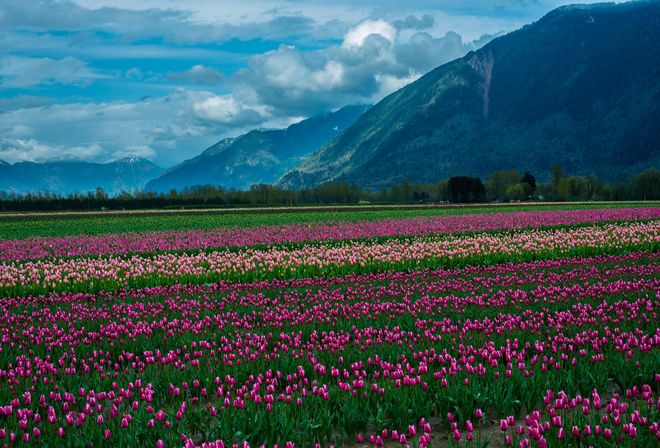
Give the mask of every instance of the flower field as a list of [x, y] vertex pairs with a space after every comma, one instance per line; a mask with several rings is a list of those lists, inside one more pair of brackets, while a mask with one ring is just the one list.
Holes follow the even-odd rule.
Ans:
[[0, 446], [258, 446], [463, 447], [658, 446], [660, 434], [660, 207], [568, 210], [495, 210], [488, 213], [429, 213], [418, 216], [373, 216], [369, 219], [283, 221], [255, 226], [196, 227], [83, 235], [39, 236], [0, 240]]

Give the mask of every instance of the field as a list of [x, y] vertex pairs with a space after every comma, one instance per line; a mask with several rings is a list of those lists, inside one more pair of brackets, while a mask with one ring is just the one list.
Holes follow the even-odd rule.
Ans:
[[460, 447], [659, 446], [660, 429], [660, 204], [520, 205], [477, 207], [442, 206], [235, 210], [221, 212], [0, 214], [0, 446], [258, 446]]

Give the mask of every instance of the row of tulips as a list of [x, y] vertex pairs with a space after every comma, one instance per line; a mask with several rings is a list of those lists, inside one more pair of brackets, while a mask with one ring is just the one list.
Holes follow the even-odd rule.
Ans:
[[445, 440], [454, 445], [480, 446], [487, 416], [500, 420], [502, 442], [519, 446], [655, 446], [660, 418], [660, 333], [657, 314], [660, 307], [660, 254], [636, 251], [625, 255], [552, 259], [526, 263], [406, 272], [391, 271], [341, 277], [315, 278], [109, 290], [93, 294], [54, 293], [38, 296], [18, 296], [0, 300], [0, 443], [25, 442], [36, 445], [176, 446], [205, 443], [268, 445], [328, 446], [345, 442], [382, 445], [396, 433], [396, 444], [425, 446]]
[[473, 264], [490, 264], [580, 255], [585, 256], [641, 250], [657, 250], [660, 245], [660, 220], [645, 221], [570, 228], [512, 231], [507, 233], [397, 239], [376, 243], [348, 241], [289, 248], [284, 247], [259, 250], [222, 251], [144, 256], [64, 259], [17, 262], [0, 265], [0, 297], [35, 296], [52, 292], [98, 292], [118, 289], [141, 288], [180, 283], [209, 283], [223, 281], [250, 282], [248, 281], [357, 274], [382, 270], [414, 270], [428, 268], [467, 266]]
[[55, 238], [51, 237], [40, 237], [17, 240], [13, 239], [0, 240], [0, 261], [99, 256], [192, 251], [280, 244], [296, 244], [314, 241], [331, 241], [399, 236], [415, 237], [419, 236], [473, 232], [488, 232], [529, 228], [543, 228], [555, 226], [572, 226], [603, 222], [660, 219], [660, 207], [635, 208], [576, 210], [557, 210], [486, 213], [466, 215], [447, 215], [420, 217], [404, 219], [388, 219], [323, 223], [293, 224], [281, 226], [235, 227], [224, 227], [211, 230], [165, 231], [150, 232], [106, 234], [90, 236], [82, 235]]

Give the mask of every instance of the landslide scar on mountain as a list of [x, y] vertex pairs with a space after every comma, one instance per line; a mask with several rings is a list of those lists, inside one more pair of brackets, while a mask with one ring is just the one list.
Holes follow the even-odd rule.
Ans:
[[483, 107], [484, 119], [487, 120], [489, 112], [489, 91], [492, 78], [492, 74], [494, 63], [494, 58], [492, 52], [488, 51], [487, 53], [481, 53], [480, 55], [476, 55], [469, 62], [473, 69], [482, 77], [482, 81], [478, 86], [483, 94]]

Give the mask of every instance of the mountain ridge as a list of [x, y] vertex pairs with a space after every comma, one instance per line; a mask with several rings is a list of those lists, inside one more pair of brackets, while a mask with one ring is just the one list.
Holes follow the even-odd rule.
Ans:
[[52, 193], [68, 194], [77, 191], [84, 192], [93, 191], [100, 187], [109, 195], [116, 195], [123, 191], [141, 190], [156, 172], [161, 172], [162, 168], [143, 158], [130, 156], [116, 160], [103, 163], [86, 162], [69, 153], [58, 157], [40, 162], [24, 161], [11, 164], [0, 164], [0, 190], [21, 192], [46, 190]]
[[354, 105], [342, 108], [337, 111], [313, 117], [291, 125], [287, 129], [269, 130], [252, 130], [238, 137], [221, 140], [198, 155], [166, 170], [146, 185], [146, 189], [161, 192], [168, 192], [172, 189], [181, 190], [188, 186], [208, 184], [247, 190], [252, 185], [261, 183], [271, 184], [287, 171], [293, 167], [347, 126], [356, 120], [369, 106], [363, 105]]
[[480, 49], [435, 69], [376, 104], [353, 124], [276, 182], [279, 187], [295, 189], [344, 180], [375, 189], [405, 180], [432, 182], [458, 174], [486, 175], [498, 170], [532, 171], [544, 181], [554, 163], [561, 163], [568, 172], [580, 175], [593, 173], [608, 181], [631, 175], [660, 162], [660, 152], [654, 143], [660, 135], [660, 52], [654, 43], [660, 38], [660, 2], [643, 1], [629, 4], [603, 4], [560, 7], [532, 24], [495, 39]]

